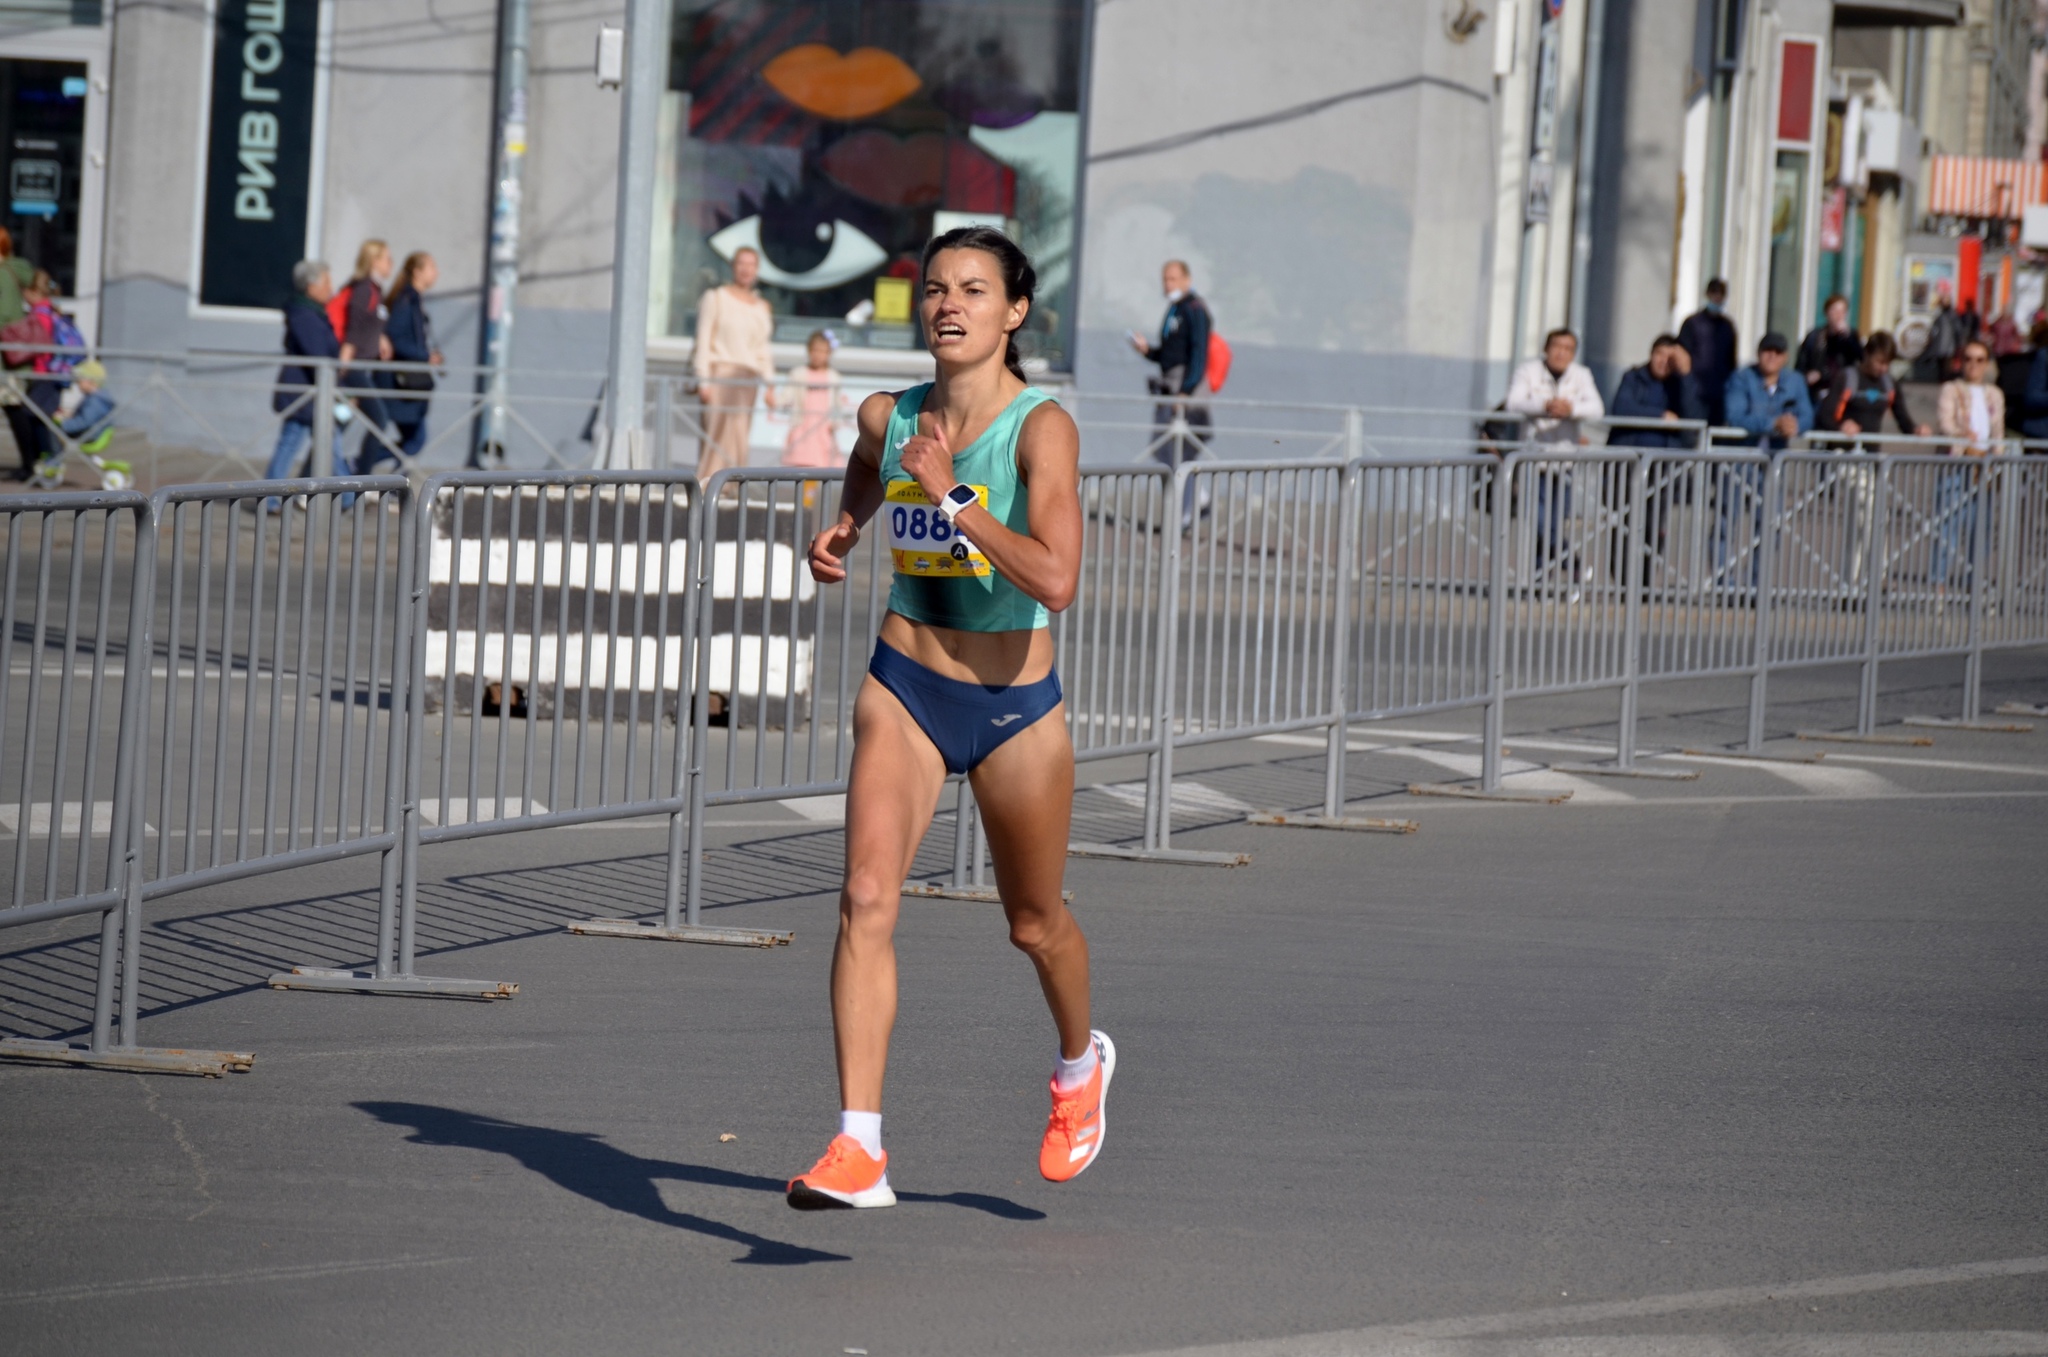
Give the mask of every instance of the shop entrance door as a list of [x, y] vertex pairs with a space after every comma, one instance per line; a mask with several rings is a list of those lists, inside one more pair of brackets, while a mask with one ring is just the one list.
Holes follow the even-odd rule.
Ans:
[[89, 83], [86, 63], [0, 56], [0, 155], [4, 155], [0, 220], [11, 236], [14, 253], [51, 274], [66, 299], [79, 296], [80, 202]]
[[50, 274], [61, 292], [60, 308], [71, 314], [87, 338], [99, 342], [101, 254], [107, 98], [107, 29], [100, 26], [74, 26], [9, 34], [0, 40], [0, 222], [11, 239], [14, 254]]

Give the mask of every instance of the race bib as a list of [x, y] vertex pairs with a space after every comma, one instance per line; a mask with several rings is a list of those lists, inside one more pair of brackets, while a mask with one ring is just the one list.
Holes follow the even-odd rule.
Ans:
[[[884, 512], [887, 517], [889, 541], [896, 572], [908, 575], [932, 577], [977, 577], [992, 574], [992, 568], [967, 537], [958, 533], [913, 479], [891, 480], [886, 486]], [[975, 492], [983, 508], [987, 508], [988, 487], [977, 485], [968, 487]]]

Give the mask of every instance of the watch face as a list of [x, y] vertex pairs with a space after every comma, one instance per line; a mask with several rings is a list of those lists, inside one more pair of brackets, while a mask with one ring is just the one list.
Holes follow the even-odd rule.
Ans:
[[973, 489], [965, 485], [959, 485], [949, 492], [946, 500], [960, 509], [977, 502], [978, 497]]

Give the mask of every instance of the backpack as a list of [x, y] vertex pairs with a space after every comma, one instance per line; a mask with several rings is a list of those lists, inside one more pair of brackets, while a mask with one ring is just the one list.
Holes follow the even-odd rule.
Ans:
[[0, 362], [11, 370], [32, 367], [42, 355], [12, 346], [17, 345], [42, 345], [51, 342], [51, 328], [45, 317], [32, 311], [0, 328]]
[[354, 290], [361, 285], [372, 288], [372, 310], [382, 303], [376, 290], [377, 286], [371, 279], [355, 279], [335, 292], [326, 305], [326, 314], [338, 341], [347, 343], [348, 310]]
[[1231, 348], [1215, 329], [1212, 322], [1208, 338], [1205, 370], [1207, 382], [1212, 393], [1220, 393], [1227, 379], [1233, 356]]
[[70, 316], [52, 308], [49, 343], [77, 353], [68, 352], [42, 355], [45, 361], [39, 369], [48, 373], [68, 373], [77, 361], [83, 358], [88, 345], [85, 338]]

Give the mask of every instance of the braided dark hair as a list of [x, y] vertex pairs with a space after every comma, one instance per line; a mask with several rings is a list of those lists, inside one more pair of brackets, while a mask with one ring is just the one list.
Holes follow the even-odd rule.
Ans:
[[[988, 226], [974, 225], [955, 228], [931, 239], [923, 252], [920, 269], [925, 272], [938, 252], [954, 249], [975, 249], [989, 254], [997, 260], [1007, 300], [1013, 303], [1018, 300], [1032, 301], [1035, 295], [1036, 274], [1026, 254], [1004, 232]], [[1006, 337], [1005, 365], [1016, 377], [1027, 382], [1014, 329]]]

